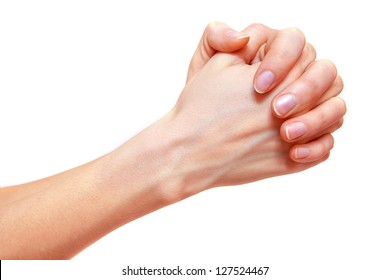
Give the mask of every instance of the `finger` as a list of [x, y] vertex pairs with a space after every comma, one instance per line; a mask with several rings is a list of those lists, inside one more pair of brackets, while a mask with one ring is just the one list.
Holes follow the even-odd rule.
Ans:
[[315, 140], [305, 144], [301, 144], [292, 146], [289, 153], [291, 159], [296, 162], [304, 163], [315, 162], [324, 158], [328, 157], [330, 152], [334, 145], [334, 137], [330, 134], [326, 134]]
[[237, 31], [231, 28], [223, 23], [216, 22], [212, 22], [208, 24], [205, 30], [200, 43], [198, 47], [204, 53], [206, 58], [209, 59], [218, 51], [227, 53], [236, 51], [240, 49], [247, 44], [250, 38], [249, 34], [242, 32]]
[[287, 74], [299, 58], [300, 57], [305, 46], [305, 37], [302, 32], [294, 28], [290, 28], [279, 31], [267, 50], [265, 50], [265, 56], [254, 78], [254, 84], [255, 90], [259, 93], [264, 93], [270, 90], [282, 80]]
[[342, 91], [344, 87], [344, 83], [341, 77], [339, 76], [337, 76], [331, 87], [324, 93], [318, 101], [317, 104], [318, 105], [324, 102], [332, 97], [334, 97], [340, 94]]
[[[273, 103], [273, 110], [275, 115], [282, 118], [307, 111], [317, 106], [321, 97], [334, 83], [337, 76], [337, 70], [332, 62], [325, 60], [319, 60], [311, 64], [299, 79], [290, 85], [274, 98]], [[342, 89], [335, 86], [332, 90], [331, 94], [338, 94]]]
[[306, 140], [299, 143], [301, 144], [308, 143], [317, 139], [327, 134], [331, 134], [338, 130], [338, 129], [342, 127], [344, 120], [344, 118], [342, 118], [337, 121], [337, 122], [333, 124], [329, 127], [324, 130], [317, 133], [308, 139], [304, 139]]
[[308, 67], [314, 62], [316, 58], [316, 54], [315, 50], [310, 44], [306, 44], [305, 49], [302, 54], [301, 56], [286, 76], [279, 84], [280, 85], [275, 85], [274, 89], [273, 90], [273, 98], [278, 95], [285, 91], [284, 89], [286, 88], [300, 78], [305, 72]]
[[202, 68], [217, 51], [228, 53], [236, 51], [244, 47], [248, 43], [249, 39], [249, 35], [245, 33], [233, 30], [230, 27], [223, 23], [215, 22], [211, 22], [206, 28], [191, 61], [190, 66], [188, 73], [187, 80], [188, 80], [201, 68]]
[[261, 46], [265, 44], [271, 40], [275, 35], [277, 31], [262, 24], [255, 23], [250, 25], [243, 30], [244, 33], [250, 35], [250, 39], [246, 46], [235, 53], [236, 56], [242, 61], [248, 64], [255, 58]]
[[310, 111], [300, 116], [290, 119], [286, 121], [281, 125], [280, 132], [282, 139], [288, 142], [295, 142], [302, 141], [306, 140], [323, 131], [330, 127], [339, 121], [345, 115], [346, 111], [346, 107], [345, 103], [342, 98], [337, 97], [333, 97]]

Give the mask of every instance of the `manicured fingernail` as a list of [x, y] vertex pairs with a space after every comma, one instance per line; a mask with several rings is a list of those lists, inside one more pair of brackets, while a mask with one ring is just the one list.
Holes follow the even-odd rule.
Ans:
[[297, 104], [295, 96], [292, 94], [285, 94], [283, 95], [278, 97], [274, 103], [274, 110], [277, 115], [281, 117], [285, 115], [295, 108]]
[[298, 147], [297, 149], [296, 147], [295, 153], [295, 157], [298, 159], [300, 159], [308, 157], [310, 153], [310, 149], [306, 147]]
[[260, 74], [258, 78], [256, 79], [254, 87], [255, 87], [255, 90], [259, 93], [264, 93], [268, 90], [275, 80], [275, 76], [272, 72], [267, 70]]
[[233, 30], [230, 30], [226, 32], [226, 36], [230, 38], [237, 39], [241, 39], [251, 37], [248, 34], [241, 32]]
[[288, 139], [289, 140], [293, 140], [300, 137], [306, 133], [307, 129], [305, 124], [301, 122], [295, 122], [286, 126], [286, 135]]

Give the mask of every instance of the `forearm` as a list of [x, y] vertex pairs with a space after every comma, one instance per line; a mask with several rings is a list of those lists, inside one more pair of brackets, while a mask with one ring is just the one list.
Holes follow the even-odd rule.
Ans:
[[183, 192], [180, 185], [185, 179], [184, 174], [175, 174], [175, 168], [181, 159], [181, 152], [177, 150], [177, 143], [183, 137], [168, 132], [169, 126], [165, 118], [134, 137], [114, 151], [96, 160], [79, 167], [48, 178], [18, 186], [2, 189], [0, 193], [0, 259], [57, 259], [70, 258], [98, 239], [122, 225], [153, 211], [182, 199], [191, 194]]
[[92, 202], [98, 192], [92, 188], [93, 183], [92, 178], [96, 163], [92, 162], [85, 165], [45, 179], [5, 189], [0, 192], [0, 258], [5, 259], [56, 259], [69, 258], [83, 248], [85, 243], [92, 241], [94, 237], [92, 231], [88, 232], [88, 227], [93, 227], [100, 210]]

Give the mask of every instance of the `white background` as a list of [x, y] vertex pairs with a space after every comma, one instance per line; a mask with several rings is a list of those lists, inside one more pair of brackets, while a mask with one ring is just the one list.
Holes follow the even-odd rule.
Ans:
[[[211, 21], [222, 21], [239, 30], [254, 22], [260, 22], [275, 28], [299, 27], [316, 48], [319, 57], [334, 60], [346, 84], [342, 95], [349, 107], [343, 128], [335, 134], [336, 142], [330, 158], [326, 163], [299, 174], [270, 179], [248, 185], [211, 190], [141, 218], [108, 235], [68, 262], [3, 262], [3, 279], [126, 279], [121, 274], [121, 268], [143, 266], [154, 267], [169, 266], [196, 267], [213, 269], [217, 266], [271, 266], [266, 279], [390, 279], [390, 240], [389, 219], [390, 215], [388, 127], [390, 42], [388, 27], [390, 23], [386, 1], [311, 1], [307, 0], [229, 1], [70, 1], [0, 1], [0, 186], [26, 182], [54, 174], [94, 159], [110, 151], [164, 114], [173, 106], [184, 84], [189, 61], [207, 23]], [[244, 279], [263, 279], [247, 275]]]

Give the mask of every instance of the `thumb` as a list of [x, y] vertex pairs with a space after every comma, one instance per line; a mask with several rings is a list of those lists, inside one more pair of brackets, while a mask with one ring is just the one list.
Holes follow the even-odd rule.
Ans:
[[188, 72], [187, 81], [200, 69], [205, 65], [216, 52], [222, 52], [229, 53], [237, 51], [244, 47], [248, 42], [250, 38], [248, 34], [241, 32], [235, 30], [223, 23], [213, 22], [209, 23], [205, 30], [197, 48], [192, 58], [189, 68]]
[[209, 23], [205, 30], [204, 34], [201, 41], [202, 45], [201, 47], [207, 52], [208, 51], [210, 55], [207, 57], [210, 58], [216, 51], [229, 53], [236, 51], [244, 47], [248, 42], [250, 38], [249, 34], [242, 32], [237, 31], [222, 23], [217, 22]]

